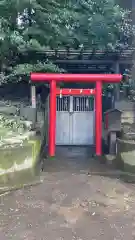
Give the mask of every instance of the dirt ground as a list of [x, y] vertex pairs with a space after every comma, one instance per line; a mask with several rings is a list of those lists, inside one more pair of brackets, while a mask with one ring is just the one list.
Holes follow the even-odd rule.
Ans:
[[135, 186], [132, 184], [125, 183], [121, 180], [111, 176], [104, 174], [104, 165], [93, 164], [91, 159], [71, 158], [69, 160], [62, 158], [58, 160], [50, 160], [46, 163], [43, 175], [43, 183], [36, 186], [25, 188], [0, 197], [0, 226], [1, 234], [0, 239], [26, 240], [128, 240], [135, 240]]

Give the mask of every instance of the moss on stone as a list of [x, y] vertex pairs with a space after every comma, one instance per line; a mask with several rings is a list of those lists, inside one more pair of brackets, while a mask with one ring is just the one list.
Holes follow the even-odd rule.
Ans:
[[[22, 121], [15, 117], [15, 123], [12, 116], [12, 119], [11, 119], [7, 117], [7, 118], [0, 115], [0, 137], [1, 135], [0, 142], [0, 187], [18, 185], [25, 183], [27, 183], [32, 180], [37, 173], [37, 164], [40, 156], [41, 146], [42, 138], [41, 140], [41, 135], [37, 135], [36, 131], [32, 131], [31, 127], [31, 123], [24, 121]], [[5, 121], [6, 118], [6, 123]]]
[[13, 187], [13, 188], [22, 187], [23, 187], [23, 185], [33, 181], [34, 179], [35, 181], [35, 176], [39, 176], [39, 171], [35, 171], [37, 170], [32, 168], [30, 169], [24, 169], [21, 171], [10, 173], [4, 175], [0, 177], [0, 192], [6, 188], [9, 187], [9, 189]]
[[2, 148], [0, 148], [0, 169], [8, 169], [10, 168], [15, 164], [13, 163], [20, 164], [24, 162], [26, 158], [31, 158], [32, 156], [32, 147], [29, 143], [28, 147], [27, 145], [23, 145], [18, 147], [10, 147], [6, 149]]
[[0, 168], [5, 169], [11, 168], [12, 167], [14, 163], [19, 164], [23, 163], [26, 159], [32, 159], [33, 165], [36, 161], [36, 159], [40, 151], [41, 146], [41, 142], [39, 138], [40, 137], [35, 137], [32, 139], [25, 140], [20, 144], [14, 144], [2, 145], [0, 148]]
[[119, 168], [127, 172], [135, 173], [135, 142], [133, 140], [117, 139], [117, 156], [116, 158], [117, 166], [119, 166]]

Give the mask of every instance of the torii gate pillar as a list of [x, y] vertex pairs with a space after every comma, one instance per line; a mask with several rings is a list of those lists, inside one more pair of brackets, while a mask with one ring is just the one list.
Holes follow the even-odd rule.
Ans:
[[52, 80], [50, 83], [50, 104], [49, 121], [49, 155], [51, 156], [55, 156], [55, 148], [56, 132], [56, 81]]
[[97, 81], [96, 83], [96, 87], [95, 104], [95, 140], [96, 150], [96, 154], [97, 156], [101, 156], [102, 154], [102, 83], [101, 81]]
[[56, 74], [36, 73], [31, 73], [31, 78], [32, 82], [49, 82], [50, 84], [50, 103], [49, 124], [49, 154], [51, 157], [55, 156], [55, 145], [56, 125], [56, 86], [57, 82], [91, 82], [96, 83], [95, 94], [95, 135], [96, 155], [101, 157], [102, 153], [102, 84], [105, 83], [117, 83], [121, 81], [122, 77], [120, 74]]

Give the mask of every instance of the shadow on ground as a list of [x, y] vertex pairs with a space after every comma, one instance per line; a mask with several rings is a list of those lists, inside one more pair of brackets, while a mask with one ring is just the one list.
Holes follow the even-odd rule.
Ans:
[[135, 174], [133, 174], [116, 169], [111, 165], [107, 165], [104, 160], [104, 157], [100, 158], [97, 159], [94, 155], [94, 148], [78, 147], [71, 147], [65, 146], [67, 147], [57, 147], [56, 152], [56, 157], [54, 158], [46, 158], [44, 159], [43, 168], [43, 172], [48, 172], [46, 173], [53, 172], [64, 172], [77, 173], [91, 175], [96, 175], [113, 178], [114, 179], [118, 179], [127, 183], [135, 183]]

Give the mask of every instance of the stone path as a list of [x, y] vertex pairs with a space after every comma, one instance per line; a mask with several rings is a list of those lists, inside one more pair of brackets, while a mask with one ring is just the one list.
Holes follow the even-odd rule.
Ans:
[[127, 184], [118, 179], [93, 174], [93, 168], [89, 168], [89, 175], [88, 172], [88, 164], [90, 167], [90, 162], [81, 166], [80, 163], [72, 159], [67, 163], [63, 158], [59, 161], [46, 164], [44, 175], [44, 180], [42, 184], [35, 186], [19, 190], [8, 195], [1, 196], [0, 201], [0, 227], [1, 233], [0, 239], [26, 240], [128, 240], [135, 240], [135, 186], [131, 184]]

